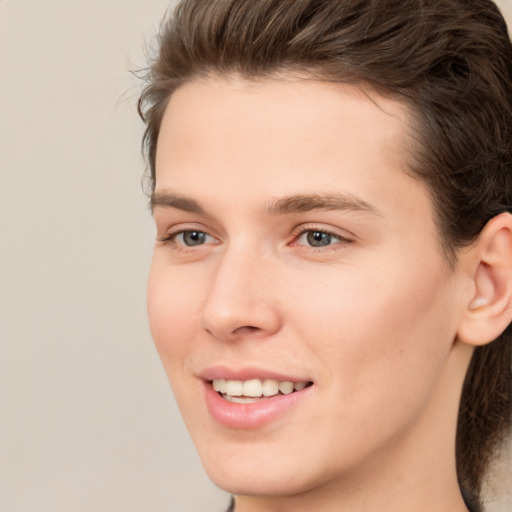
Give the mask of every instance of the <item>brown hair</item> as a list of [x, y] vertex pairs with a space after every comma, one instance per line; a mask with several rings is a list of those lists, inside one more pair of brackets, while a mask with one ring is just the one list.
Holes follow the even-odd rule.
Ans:
[[[494, 3], [490, 0], [183, 0], [162, 27], [156, 54], [146, 76], [147, 85], [139, 100], [139, 113], [147, 124], [144, 140], [150, 171], [150, 185], [154, 190], [156, 149], [161, 121], [169, 98], [178, 87], [194, 79], [213, 74], [238, 74], [249, 79], [258, 79], [284, 72], [306, 73], [321, 80], [367, 85], [407, 103], [415, 119], [415, 147], [410, 172], [425, 183], [433, 198], [441, 242], [447, 258], [453, 262], [457, 250], [475, 240], [488, 220], [499, 213], [512, 210], [512, 49], [504, 20]], [[459, 412], [457, 439], [457, 465], [459, 480], [466, 499], [478, 506], [482, 477], [494, 448], [509, 430], [511, 419], [511, 333], [509, 328], [499, 339], [475, 350], [465, 381]]]

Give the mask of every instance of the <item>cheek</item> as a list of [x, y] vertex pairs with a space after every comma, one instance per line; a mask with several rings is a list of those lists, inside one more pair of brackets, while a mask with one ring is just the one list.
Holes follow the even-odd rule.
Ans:
[[198, 316], [198, 301], [200, 295], [195, 282], [194, 285], [185, 278], [184, 273], [162, 262], [159, 257], [155, 256], [152, 263], [148, 281], [147, 300], [149, 327], [158, 352], [167, 371], [169, 364], [178, 364], [180, 360], [179, 356], [183, 356], [193, 345], [192, 343]]
[[[193, 421], [187, 428], [193, 428], [196, 415], [194, 408], [201, 390], [197, 388], [197, 381], [192, 376], [188, 367], [189, 362], [198, 355], [197, 344], [197, 326], [200, 319], [198, 306], [200, 294], [198, 288], [201, 283], [195, 282], [180, 269], [167, 264], [164, 258], [156, 255], [153, 260], [149, 275], [147, 295], [148, 317], [151, 334], [175, 398], [185, 420]], [[190, 400], [191, 392], [196, 396], [196, 400]]]
[[[455, 335], [449, 277], [442, 262], [431, 262], [430, 266], [412, 265], [394, 258], [394, 265], [388, 265], [385, 272], [380, 268], [365, 266], [339, 270], [323, 287], [318, 287], [318, 281], [302, 282], [302, 289], [309, 289], [297, 310], [294, 322], [300, 326], [295, 332], [302, 337], [326, 369], [325, 380], [344, 404], [339, 409], [347, 413], [353, 406], [373, 414], [385, 405], [388, 409], [398, 407], [416, 407], [427, 398], [439, 377]], [[352, 414], [353, 418], [361, 417], [360, 414]]]

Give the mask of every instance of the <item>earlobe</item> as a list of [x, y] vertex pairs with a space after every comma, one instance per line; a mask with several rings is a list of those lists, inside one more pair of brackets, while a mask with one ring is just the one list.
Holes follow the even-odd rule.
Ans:
[[502, 213], [489, 221], [482, 231], [477, 241], [471, 249], [468, 257], [472, 259], [472, 276], [474, 293], [466, 307], [458, 331], [458, 339], [464, 342], [475, 346], [487, 344], [495, 339], [502, 333], [512, 320], [512, 215], [508, 213]]

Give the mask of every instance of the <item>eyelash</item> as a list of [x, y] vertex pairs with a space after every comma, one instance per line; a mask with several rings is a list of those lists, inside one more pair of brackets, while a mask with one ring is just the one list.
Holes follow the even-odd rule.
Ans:
[[[303, 226], [292, 233], [292, 242], [288, 245], [307, 247], [314, 250], [325, 250], [334, 245], [342, 244], [344, 245], [352, 243], [352, 240], [330, 230], [316, 226]], [[180, 229], [182, 230], [172, 231], [158, 239], [161, 243], [172, 245], [175, 250], [193, 250], [194, 248], [206, 244], [202, 243], [195, 245], [188, 245], [182, 242], [180, 243], [175, 240], [179, 236], [183, 236], [188, 233], [196, 233], [214, 239], [216, 238], [201, 229]], [[310, 233], [318, 233], [336, 240], [333, 244], [331, 239], [328, 244], [316, 246], [306, 243], [302, 244], [298, 243], [303, 236]]]
[[[195, 246], [191, 245], [189, 246], [183, 243], [181, 244], [176, 242], [174, 239], [181, 235], [185, 235], [187, 233], [196, 233], [204, 235], [211, 238], [214, 238], [205, 231], [198, 229], [181, 229], [183, 230], [172, 231], [157, 240], [165, 244], [173, 244], [174, 246], [190, 248]], [[197, 244], [200, 245], [205, 245], [203, 244]]]
[[[346, 245], [352, 242], [352, 240], [337, 233], [331, 230], [324, 228], [320, 228], [317, 226], [302, 226], [299, 230], [293, 233], [293, 240], [290, 245], [295, 246], [304, 246], [314, 250], [325, 250], [335, 245], [342, 244]], [[298, 243], [301, 238], [309, 233], [319, 233], [327, 236], [337, 240], [337, 241], [333, 243], [329, 243], [323, 246], [315, 246], [308, 244], [300, 244]]]

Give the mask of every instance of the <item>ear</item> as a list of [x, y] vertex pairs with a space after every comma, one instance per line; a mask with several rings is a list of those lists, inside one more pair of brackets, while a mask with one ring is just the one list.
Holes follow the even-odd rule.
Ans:
[[465, 307], [458, 331], [458, 339], [470, 345], [477, 346], [489, 343], [497, 338], [506, 328], [512, 320], [512, 215], [508, 213], [502, 213], [489, 221], [481, 232], [477, 241], [463, 257], [469, 260], [469, 270], [472, 281], [473, 294]]

